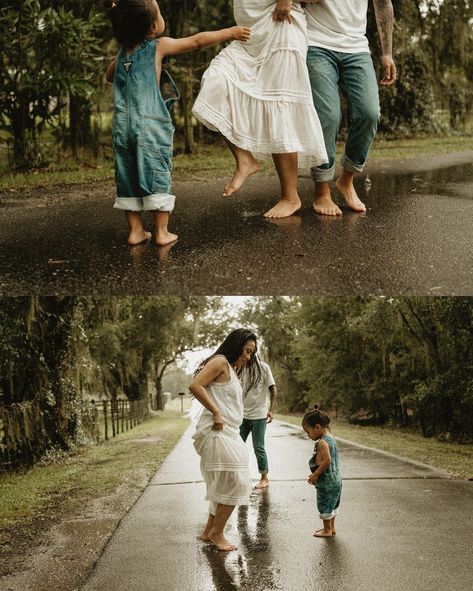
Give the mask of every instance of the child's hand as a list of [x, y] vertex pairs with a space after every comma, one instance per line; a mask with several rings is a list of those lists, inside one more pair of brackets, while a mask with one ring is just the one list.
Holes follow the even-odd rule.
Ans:
[[244, 42], [249, 40], [251, 32], [250, 28], [243, 27], [237, 26], [235, 26], [230, 28], [231, 39], [235, 40], [244, 41]]
[[317, 475], [314, 473], [312, 473], [308, 478], [308, 483], [313, 485], [316, 484], [316, 483], [318, 479], [318, 475]]

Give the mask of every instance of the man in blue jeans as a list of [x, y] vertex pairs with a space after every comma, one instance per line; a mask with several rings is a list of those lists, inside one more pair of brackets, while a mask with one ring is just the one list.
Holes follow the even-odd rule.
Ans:
[[[307, 61], [314, 103], [322, 125], [329, 162], [311, 170], [315, 184], [313, 208], [318, 214], [336, 216], [343, 213], [332, 199], [329, 182], [334, 179], [336, 143], [341, 121], [339, 87], [345, 93], [349, 109], [349, 129], [344, 152], [341, 158], [342, 174], [335, 184], [350, 209], [361, 212], [367, 209], [359, 198], [353, 186], [353, 180], [356, 173], [362, 172], [376, 133], [379, 117], [378, 84], [366, 36], [368, 0], [308, 0], [305, 6], [309, 46]], [[392, 56], [393, 9], [391, 0], [373, 0], [376, 20], [382, 53], [383, 75], [380, 84], [386, 86], [392, 85], [396, 79], [396, 69]], [[291, 0], [278, 0], [274, 14], [275, 20], [290, 21]]]
[[[242, 381], [244, 396], [244, 417], [243, 422], [240, 427], [240, 434], [245, 443], [251, 431], [254, 451], [257, 460], [258, 468], [261, 477], [255, 489], [264, 489], [269, 486], [267, 454], [265, 448], [265, 433], [267, 423], [272, 422], [274, 405], [277, 392], [275, 382], [270, 367], [264, 362], [260, 360], [261, 372], [261, 379], [256, 386], [245, 392], [245, 377], [244, 373]], [[268, 408], [268, 394], [270, 399]]]

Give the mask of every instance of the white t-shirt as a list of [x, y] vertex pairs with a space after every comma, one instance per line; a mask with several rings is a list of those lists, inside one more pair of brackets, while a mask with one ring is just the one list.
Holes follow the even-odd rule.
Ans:
[[307, 31], [309, 46], [316, 46], [344, 53], [356, 53], [369, 52], [369, 47], [366, 35], [368, 0], [323, 0], [316, 4], [305, 4], [307, 23]]
[[260, 382], [246, 393], [245, 392], [245, 373], [243, 376], [243, 392], [244, 418], [253, 420], [265, 418], [267, 417], [268, 409], [268, 403], [267, 399], [269, 394], [269, 387], [276, 385], [270, 368], [265, 362], [261, 361], [262, 374]]

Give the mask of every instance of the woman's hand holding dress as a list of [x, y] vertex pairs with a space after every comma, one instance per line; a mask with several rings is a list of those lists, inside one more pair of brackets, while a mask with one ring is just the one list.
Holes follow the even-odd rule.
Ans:
[[224, 422], [223, 418], [220, 413], [217, 413], [213, 415], [213, 423], [212, 430], [222, 430], [224, 426]]

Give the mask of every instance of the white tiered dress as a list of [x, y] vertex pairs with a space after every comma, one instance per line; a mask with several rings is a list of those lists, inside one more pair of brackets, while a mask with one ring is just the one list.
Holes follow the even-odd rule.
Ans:
[[211, 130], [220, 132], [235, 145], [248, 150], [256, 156], [267, 156], [273, 153], [299, 152], [299, 168], [319, 165], [327, 161], [322, 129], [313, 102], [306, 60], [307, 49], [306, 20], [300, 5], [294, 5], [291, 14], [293, 23], [272, 21], [272, 16], [275, 6], [274, 0], [234, 0], [234, 17], [238, 25], [252, 28], [250, 40], [246, 42], [233, 41], [214, 58], [203, 76], [201, 89], [193, 108], [194, 115]]
[[195, 448], [201, 459], [200, 465], [203, 478], [206, 484], [206, 498], [209, 502], [209, 513], [214, 515], [218, 503], [232, 506], [248, 504], [251, 487], [251, 480], [249, 472], [249, 457], [248, 450], [239, 433], [239, 427], [243, 420], [243, 395], [240, 382], [234, 370], [230, 368], [231, 378], [229, 382], [221, 383], [214, 382], [206, 386], [206, 390], [209, 396], [215, 403], [219, 409], [224, 421], [224, 426], [222, 430], [213, 430], [213, 415], [206, 409], [202, 407], [193, 438]]

